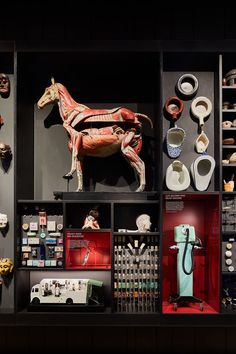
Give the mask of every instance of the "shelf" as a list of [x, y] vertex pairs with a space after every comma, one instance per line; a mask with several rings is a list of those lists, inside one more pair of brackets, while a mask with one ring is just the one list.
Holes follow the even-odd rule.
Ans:
[[232, 128], [222, 128], [222, 131], [236, 131], [236, 128], [234, 127]]
[[[222, 195], [236, 195], [236, 191], [232, 191], [234, 192], [222, 192]], [[234, 166], [235, 168], [236, 166], [236, 165]]]
[[57, 203], [59, 204], [63, 202], [60, 200], [37, 200], [29, 199], [23, 200], [25, 199], [19, 199], [17, 202], [17, 203], [22, 204], [49, 204], [53, 204]]
[[119, 202], [122, 201], [122, 202], [126, 200], [130, 202], [150, 200], [156, 200], [156, 199], [158, 195], [157, 191], [150, 191], [145, 192], [53, 192], [58, 194], [61, 200], [71, 202], [76, 201], [74, 202], [87, 201], [103, 201], [101, 202], [110, 201], [115, 201]]
[[[205, 196], [215, 195], [219, 194], [219, 191], [194, 191], [190, 192], [182, 191], [174, 192], [176, 191], [163, 191], [163, 195], [164, 195], [166, 199], [164, 200], [169, 200], [169, 198], [166, 198], [166, 196], [170, 196], [170, 200], [171, 200], [173, 195], [173, 199], [180, 198], [182, 198], [186, 196], [188, 197], [193, 196], [199, 197], [202, 196], [207, 197]], [[236, 164], [235, 165], [236, 167]]]
[[61, 271], [66, 270], [62, 267], [58, 268], [59, 267], [53, 267], [55, 268], [51, 267], [50, 268], [48, 267], [18, 267], [17, 270], [22, 271], [26, 271], [24, 270], [29, 271]]
[[222, 229], [222, 234], [225, 235], [229, 235], [236, 234], [236, 230], [232, 231], [223, 231]]
[[221, 272], [222, 275], [236, 275], [236, 271], [232, 272]]
[[234, 109], [224, 109], [223, 108], [222, 113], [236, 113], [236, 110]]
[[222, 148], [225, 149], [236, 149], [236, 145], [222, 145]]
[[231, 308], [232, 309], [222, 308], [222, 314], [227, 315], [225, 314], [235, 316], [236, 314], [236, 309], [234, 310]]
[[230, 164], [222, 164], [222, 167], [236, 167], [236, 163], [232, 163]]
[[76, 312], [91, 313], [96, 312], [94, 313], [100, 312], [104, 312], [105, 310], [105, 306], [103, 305], [83, 305], [75, 304], [71, 305], [61, 304], [50, 304], [45, 303], [47, 304], [41, 304], [37, 305], [29, 304], [28, 308], [28, 312]]
[[98, 229], [89, 229], [75, 228], [71, 228], [65, 227], [65, 230], [71, 232], [77, 232], [81, 233], [83, 232], [88, 233], [86, 232], [92, 233], [107, 232], [111, 232], [111, 229], [110, 228]]
[[158, 232], [145, 232], [147, 233], [143, 232], [144, 233], [140, 232], [115, 232], [113, 233], [116, 237], [117, 235], [120, 236], [141, 236], [139, 235], [148, 236], [158, 236], [161, 234]]
[[223, 89], [236, 90], [236, 85], [234, 86], [222, 86], [222, 90]]
[[101, 326], [108, 325], [117, 327], [118, 326], [125, 326], [130, 325], [135, 326], [139, 325], [146, 326], [160, 325], [160, 312], [152, 313], [127, 313], [123, 312], [121, 313], [112, 312], [111, 307], [105, 307], [104, 311], [100, 312], [96, 312], [96, 310], [89, 312], [71, 312], [73, 311], [65, 312], [55, 311], [51, 312], [50, 310], [45, 312], [39, 311], [30, 312], [25, 309], [17, 312], [17, 319], [18, 323], [23, 324], [28, 324], [32, 325], [32, 323], [40, 325], [45, 326], [45, 322], [49, 326], [61, 325], [66, 326], [76, 325], [89, 326]]
[[[72, 272], [85, 272], [83, 271], [88, 272], [86, 271], [94, 272], [92, 271], [99, 272], [108, 272], [112, 271], [112, 267], [110, 265], [110, 268], [97, 268], [93, 267], [89, 268], [89, 267], [86, 268], [82, 268], [82, 266], [79, 268], [66, 268], [62, 269], [65, 271]], [[99, 267], [98, 265], [97, 267]]]

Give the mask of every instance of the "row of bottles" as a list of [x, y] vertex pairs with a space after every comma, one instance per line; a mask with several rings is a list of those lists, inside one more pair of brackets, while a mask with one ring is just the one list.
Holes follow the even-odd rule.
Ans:
[[114, 254], [114, 292], [115, 310], [118, 312], [142, 312], [158, 312], [159, 289], [158, 285], [159, 277], [159, 270], [158, 266], [159, 262], [159, 257], [158, 236], [137, 236], [121, 237], [115, 237]]

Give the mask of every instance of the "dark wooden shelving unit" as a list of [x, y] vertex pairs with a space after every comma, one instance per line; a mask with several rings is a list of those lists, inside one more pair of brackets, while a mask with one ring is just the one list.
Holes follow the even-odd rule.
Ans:
[[[166, 201], [183, 200], [185, 204], [198, 203], [203, 210], [208, 203], [213, 215], [216, 209], [222, 212], [221, 202], [225, 198], [234, 198], [236, 192], [223, 192], [223, 179], [234, 172], [236, 164], [223, 165], [221, 161], [236, 145], [222, 145], [223, 137], [235, 134], [236, 128], [221, 128], [224, 120], [234, 120], [235, 109], [222, 110], [222, 102], [233, 99], [236, 87], [222, 86], [222, 77], [232, 67], [236, 54], [229, 52], [228, 46], [221, 46], [227, 51], [219, 55], [219, 50], [212, 44], [211, 50], [207, 51], [206, 43], [199, 49], [180, 42], [172, 46], [169, 42], [149, 41], [93, 41], [88, 43], [54, 44], [49, 43], [39, 48], [35, 42], [26, 46], [23, 42], [0, 45], [2, 68], [13, 76], [15, 120], [14, 181], [11, 188], [14, 192], [13, 209], [15, 214], [9, 217], [14, 230], [10, 237], [3, 240], [11, 249], [10, 256], [15, 257], [15, 270], [10, 292], [11, 310], [2, 303], [0, 310], [0, 323], [19, 325], [50, 325], [55, 324], [123, 326], [159, 326], [166, 327], [187, 325], [202, 326], [223, 326], [236, 323], [234, 314], [220, 309], [223, 277], [235, 275], [229, 272], [222, 272], [222, 258], [215, 272], [219, 275], [219, 296], [216, 301], [219, 311], [200, 314], [165, 313], [162, 302], [166, 292], [163, 280], [166, 270], [163, 259], [166, 255], [166, 232], [163, 216]], [[79, 276], [80, 269], [22, 267], [18, 265], [19, 253], [20, 217], [34, 208], [47, 207], [50, 211], [61, 209], [64, 224], [63, 237], [65, 241], [65, 230], [81, 231], [85, 215], [94, 205], [99, 205], [101, 212], [99, 218], [101, 225], [100, 231], [111, 230], [112, 269], [83, 269], [84, 273], [104, 279], [105, 287], [105, 310], [101, 312], [66, 312], [50, 311], [47, 307], [41, 312], [27, 310], [32, 283], [45, 275]], [[136, 193], [137, 179], [125, 160], [118, 157], [101, 160], [86, 160], [84, 166], [84, 193], [75, 193], [76, 177], [68, 184], [61, 178], [70, 168], [70, 153], [66, 151], [67, 138], [57, 108], [39, 112], [35, 104], [49, 83], [51, 75], [66, 86], [74, 99], [93, 108], [125, 106], [151, 117], [154, 127], [153, 132], [143, 123], [143, 148], [140, 156], [145, 160], [147, 185], [144, 192]], [[193, 160], [199, 156], [194, 149], [193, 143], [199, 132], [197, 123], [190, 114], [190, 103], [197, 95], [209, 96], [213, 103], [213, 110], [209, 119], [205, 121], [204, 130], [210, 140], [208, 153], [216, 158], [216, 166], [211, 183], [206, 191], [200, 192], [195, 189], [192, 179], [189, 189], [177, 192], [167, 190], [165, 183], [166, 168], [173, 160], [166, 155], [164, 141], [170, 122], [162, 113], [166, 97], [176, 95], [175, 82], [183, 73], [194, 73], [199, 79], [199, 91], [195, 97], [184, 101], [184, 110], [176, 124], [188, 131], [181, 157], [189, 169]], [[149, 239], [158, 246], [158, 311], [146, 313], [116, 312], [114, 301], [114, 254], [115, 240], [124, 243], [136, 238]], [[118, 229], [136, 230], [135, 218], [142, 213], [151, 214], [151, 231], [147, 233], [127, 232], [118, 232]], [[222, 231], [222, 220], [220, 220], [217, 238], [217, 247], [235, 231]], [[199, 254], [199, 258], [207, 257], [208, 249]], [[3, 127], [0, 134], [4, 133]]]

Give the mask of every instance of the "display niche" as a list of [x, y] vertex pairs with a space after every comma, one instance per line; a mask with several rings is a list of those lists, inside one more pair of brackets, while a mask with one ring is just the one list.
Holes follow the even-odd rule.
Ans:
[[[57, 105], [38, 109], [37, 103], [44, 93], [46, 88], [52, 85], [51, 79], [52, 73], [56, 83], [60, 83], [65, 87], [76, 102], [92, 109], [114, 109], [118, 107], [123, 107], [148, 116], [153, 124], [153, 129], [147, 119], [140, 117], [142, 125], [142, 148], [139, 156], [145, 164], [146, 182], [145, 191], [157, 191], [159, 176], [155, 168], [160, 159], [158, 153], [159, 137], [161, 132], [157, 127], [156, 117], [158, 116], [159, 102], [156, 98], [159, 91], [160, 81], [159, 64], [160, 60], [158, 53], [142, 53], [137, 54], [119, 51], [119, 53], [109, 52], [97, 52], [92, 54], [88, 52], [74, 52], [70, 54], [62, 52], [54, 53], [18, 53], [18, 93], [17, 97], [19, 104], [18, 117], [18, 146], [19, 162], [18, 199], [33, 199], [51, 200], [54, 191], [65, 192], [74, 192], [77, 188], [77, 179], [76, 174], [69, 184], [62, 177], [69, 172], [71, 165], [71, 153], [68, 149], [68, 139], [67, 132], [63, 127], [63, 123]], [[85, 156], [83, 166], [83, 176], [84, 192], [113, 192], [117, 193], [134, 192], [140, 185], [132, 167], [121, 152], [104, 158]], [[96, 128], [94, 129], [106, 128], [107, 121], [97, 122], [99, 121], [82, 121], [78, 130]], [[118, 125], [120, 129], [137, 128], [137, 124], [132, 126], [132, 122], [114, 121], [112, 125]], [[22, 176], [20, 166], [25, 164], [26, 159], [31, 171], [26, 175]], [[35, 147], [30, 151], [24, 148], [23, 139], [28, 139]], [[32, 81], [36, 83], [29, 93], [28, 89]], [[30, 122], [25, 117], [33, 117]], [[35, 64], [39, 70], [35, 73]], [[88, 88], [88, 76], [91, 80]], [[19, 103], [24, 101], [24, 105]]]
[[24, 202], [18, 204], [20, 236], [18, 239], [20, 249], [18, 255], [19, 256], [18, 263], [18, 267], [35, 268], [62, 268], [64, 264], [64, 238], [63, 231], [64, 233], [63, 212], [62, 203], [29, 202], [29, 203]]
[[218, 112], [219, 92], [217, 92], [215, 84], [219, 77], [219, 68], [217, 56], [205, 54], [198, 55], [197, 60], [195, 55], [191, 53], [187, 53], [183, 56], [178, 53], [169, 53], [164, 55], [163, 62], [163, 89], [162, 94], [163, 108], [163, 190], [176, 192], [185, 190], [189, 192], [200, 191], [215, 191], [219, 190], [219, 116]]
[[235, 63], [236, 58], [234, 53], [230, 55], [226, 54], [220, 56], [220, 88], [221, 100], [220, 104], [221, 120], [221, 140], [222, 144], [221, 147], [222, 151], [221, 153], [222, 159], [221, 163], [222, 169], [222, 190], [228, 193], [235, 191], [235, 182], [236, 150], [236, 107], [235, 96], [236, 88], [235, 75], [236, 71], [234, 62]]
[[113, 284], [114, 288], [114, 311], [118, 313], [156, 313], [160, 311], [160, 254], [159, 250], [160, 244], [159, 240], [160, 236], [159, 229], [159, 225], [160, 207], [158, 201], [147, 201], [142, 203], [137, 201], [136, 203], [127, 202], [114, 203], [114, 280]]
[[220, 300], [220, 271], [219, 267], [220, 243], [220, 236], [219, 223], [220, 217], [219, 198], [219, 194], [215, 193], [209, 194], [165, 194], [163, 198], [163, 247], [162, 270], [162, 305], [163, 313], [168, 314], [180, 314], [184, 313], [192, 314], [196, 313], [205, 314], [218, 313]]
[[235, 303], [235, 285], [236, 265], [235, 261], [236, 243], [235, 235], [236, 229], [236, 222], [235, 218], [236, 210], [236, 197], [235, 193], [231, 192], [225, 192], [222, 199], [222, 246], [221, 250], [222, 278], [221, 306], [222, 312], [225, 313], [235, 313], [236, 306]]
[[[34, 311], [51, 311], [48, 301], [52, 301], [54, 311], [82, 311], [76, 300], [63, 299], [63, 306], [55, 305], [59, 292], [67, 294], [73, 286], [77, 293], [85, 286], [101, 287], [104, 294], [103, 308], [96, 307], [102, 311], [124, 312], [125, 306], [129, 312], [157, 313], [159, 309], [159, 216], [160, 210], [157, 191], [160, 186], [158, 173], [156, 167], [160, 162], [159, 147], [161, 130], [157, 128], [157, 117], [159, 113], [159, 102], [156, 98], [160, 90], [159, 53], [134, 53], [125, 51], [113, 52], [79, 52], [68, 53], [62, 52], [18, 53], [18, 83], [17, 90], [18, 110], [17, 114], [18, 170], [17, 186], [18, 210], [17, 232], [18, 236], [17, 249], [17, 311], [22, 317], [25, 310]], [[113, 127], [109, 131], [121, 133], [128, 129], [131, 135], [136, 128], [134, 149], [142, 148], [139, 155], [145, 166], [146, 185], [142, 192], [136, 193], [139, 182], [132, 165], [124, 157], [125, 150], [104, 158], [85, 156], [83, 163], [83, 191], [77, 193], [78, 181], [75, 173], [74, 179], [64, 177], [69, 172], [71, 165], [71, 143], [68, 151], [68, 135], [62, 124], [63, 122], [57, 105], [45, 107], [40, 99], [45, 92], [45, 88], [60, 83], [73, 99], [82, 106], [91, 109], [103, 109], [123, 113], [115, 107], [125, 107], [129, 110], [146, 115], [150, 119], [140, 118], [141, 128], [135, 117], [135, 122], [122, 120], [112, 122]], [[100, 129], [102, 143], [107, 127], [107, 119], [102, 122], [90, 120], [81, 123], [76, 129], [90, 131]], [[126, 273], [126, 280], [117, 271], [120, 266], [120, 259], [114, 259], [117, 255], [116, 248], [127, 247], [123, 265], [130, 262], [130, 269]], [[127, 296], [115, 303], [114, 286], [116, 275], [120, 279], [118, 289], [124, 289], [124, 283], [130, 280], [130, 286], [126, 286]], [[136, 218], [144, 214], [149, 216], [149, 225], [144, 232], [137, 232]], [[95, 306], [91, 307], [82, 306], [85, 311], [97, 311]], [[23, 143], [26, 138], [33, 149], [26, 149]], [[45, 211], [47, 218], [46, 226], [40, 219]], [[26, 160], [28, 173], [21, 174]], [[35, 294], [41, 292], [41, 296], [39, 304]], [[134, 299], [128, 310], [129, 297]], [[38, 83], [28, 92], [32, 82]], [[63, 224], [63, 230], [57, 230], [59, 224]], [[45, 258], [43, 254], [41, 244], [45, 246]], [[128, 244], [132, 244], [133, 253], [131, 254]], [[88, 88], [88, 76], [91, 80]]]

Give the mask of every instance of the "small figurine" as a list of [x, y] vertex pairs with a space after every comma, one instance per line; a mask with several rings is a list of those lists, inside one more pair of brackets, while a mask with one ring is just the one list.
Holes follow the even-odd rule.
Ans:
[[152, 224], [150, 220], [150, 216], [147, 214], [143, 214], [139, 215], [136, 219], [136, 224], [138, 228], [138, 232], [150, 232], [150, 229]]
[[88, 215], [87, 215], [83, 225], [82, 229], [100, 229], [100, 227], [97, 221], [98, 217], [99, 217], [99, 213], [96, 207], [92, 209], [91, 209]]
[[0, 73], [0, 93], [1, 97], [6, 98], [8, 98], [10, 94], [10, 81], [8, 75], [4, 74], [5, 73]]

